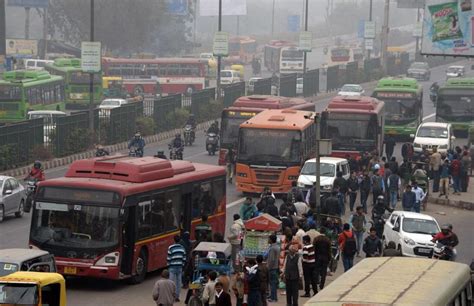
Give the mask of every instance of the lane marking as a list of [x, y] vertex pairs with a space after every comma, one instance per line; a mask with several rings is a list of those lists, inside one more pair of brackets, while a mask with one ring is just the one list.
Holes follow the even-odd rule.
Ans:
[[243, 199], [240, 199], [236, 201], [230, 203], [226, 205], [226, 208], [230, 208], [239, 204], [243, 203], [245, 200], [245, 198], [241, 198]]
[[425, 120], [435, 116], [437, 114], [433, 113], [431, 114], [426, 116], [422, 118], [422, 121], [426, 121]]

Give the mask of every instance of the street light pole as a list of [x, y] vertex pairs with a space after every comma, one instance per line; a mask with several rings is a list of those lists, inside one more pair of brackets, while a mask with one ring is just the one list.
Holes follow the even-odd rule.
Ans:
[[[372, 18], [373, 10], [373, 0], [370, 0], [369, 7], [369, 20], [371, 23], [373, 16]], [[366, 50], [369, 52], [367, 53], [368, 59], [370, 59], [371, 55], [371, 50]]]
[[[416, 35], [417, 33], [416, 40], [416, 45], [415, 58], [415, 62], [418, 58], [419, 50], [419, 37], [417, 32]], [[420, 21], [420, 8], [418, 5], [417, 12], [417, 27], [418, 29], [418, 24]]]
[[316, 105], [315, 107], [315, 114], [314, 119], [316, 127], [315, 131], [316, 135], [316, 150], [315, 154], [316, 162], [316, 176], [315, 195], [317, 212], [321, 212], [321, 200], [320, 193], [321, 195], [320, 184], [320, 139], [321, 141], [320, 134], [320, 119], [319, 115], [316, 111]]
[[[89, 128], [92, 136], [94, 132], [94, 79], [94, 73], [91, 72], [89, 75], [90, 79], [89, 84]], [[90, 0], [90, 41], [93, 42], [94, 40], [94, 0]]]
[[[308, 31], [308, 0], [306, 0], [305, 5], [305, 31]], [[303, 73], [306, 73], [307, 61], [307, 51], [304, 51], [304, 60], [303, 69]]]
[[385, 73], [387, 73], [387, 48], [388, 44], [389, 26], [389, 16], [390, 4], [390, 0], [385, 0], [384, 9], [384, 19], [382, 28], [381, 39], [381, 60], [384, 74]]
[[25, 7], [25, 39], [28, 40], [29, 38], [30, 19], [30, 7]]
[[[218, 55], [217, 58], [217, 97], [220, 98], [221, 96], [220, 92], [221, 88], [221, 55]], [[218, 20], [218, 32], [220, 32], [222, 28], [222, 0], [219, 0]]]
[[275, 10], [275, 0], [273, 0], [272, 8], [272, 12], [271, 29], [271, 36], [273, 40], [274, 34], [274, 26]]

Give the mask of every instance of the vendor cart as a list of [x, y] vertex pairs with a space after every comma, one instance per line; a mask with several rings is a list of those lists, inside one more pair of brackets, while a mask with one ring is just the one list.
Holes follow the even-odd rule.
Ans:
[[245, 233], [243, 243], [243, 249], [241, 254], [244, 260], [250, 258], [255, 258], [259, 255], [265, 256], [269, 246], [268, 242], [269, 236], [277, 232], [281, 231], [281, 226], [282, 222], [268, 214], [264, 214], [248, 220], [244, 223], [245, 227]]

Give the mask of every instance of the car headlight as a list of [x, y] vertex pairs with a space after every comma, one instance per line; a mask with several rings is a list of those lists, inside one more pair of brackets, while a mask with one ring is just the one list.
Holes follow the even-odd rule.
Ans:
[[442, 149], [448, 149], [448, 145], [446, 143], [445, 145], [441, 145], [437, 148]]
[[334, 185], [325, 185], [321, 187], [323, 188], [321, 189], [326, 190], [332, 190], [333, 186]]
[[409, 238], [405, 238], [403, 239], [406, 244], [410, 245], [414, 245], [416, 244], [415, 241]]
[[297, 182], [297, 186], [301, 188], [304, 188], [305, 186], [306, 185], [302, 182]]
[[247, 177], [247, 174], [245, 173], [237, 173], [237, 176], [242, 177]]
[[412, 145], [417, 148], [421, 148], [421, 144], [415, 143]]

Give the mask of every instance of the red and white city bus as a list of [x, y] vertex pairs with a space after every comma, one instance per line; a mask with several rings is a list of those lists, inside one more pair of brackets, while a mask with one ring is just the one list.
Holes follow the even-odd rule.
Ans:
[[161, 93], [169, 94], [180, 93], [191, 93], [205, 88], [205, 81], [208, 68], [208, 61], [204, 59], [194, 58], [162, 58], [148, 59], [126, 58], [110, 58], [104, 57], [102, 61], [102, 66], [104, 75], [109, 76], [119, 76], [123, 78], [123, 82], [128, 92], [135, 94], [140, 91], [147, 94], [156, 94], [157, 92], [152, 83], [158, 82]]
[[222, 167], [181, 161], [170, 161], [152, 157], [132, 158], [125, 155], [76, 161], [70, 167], [64, 177], [45, 181], [39, 184], [33, 207], [29, 241], [30, 247], [46, 250], [54, 254], [59, 272], [66, 275], [112, 279], [123, 279], [128, 278], [135, 283], [142, 282], [146, 273], [167, 266], [167, 247], [173, 243], [173, 237], [183, 231], [189, 231], [194, 238], [195, 225], [200, 223], [201, 216], [206, 214], [214, 232], [224, 233], [226, 217], [225, 171]]
[[336, 96], [331, 100], [326, 109], [322, 112], [321, 125], [321, 137], [324, 139], [332, 139], [332, 156], [345, 158], [348, 155], [359, 158], [361, 153], [374, 151], [383, 152], [384, 130], [384, 102], [378, 100], [374, 98], [362, 96], [358, 97], [350, 96]]
[[241, 124], [262, 111], [268, 109], [289, 109], [313, 111], [315, 108], [314, 104], [301, 98], [292, 98], [267, 95], [252, 95], [250, 96], [244, 96], [235, 100], [232, 106], [224, 109], [221, 116], [220, 142], [219, 165], [225, 165], [225, 158], [229, 149], [237, 144], [240, 123]]

